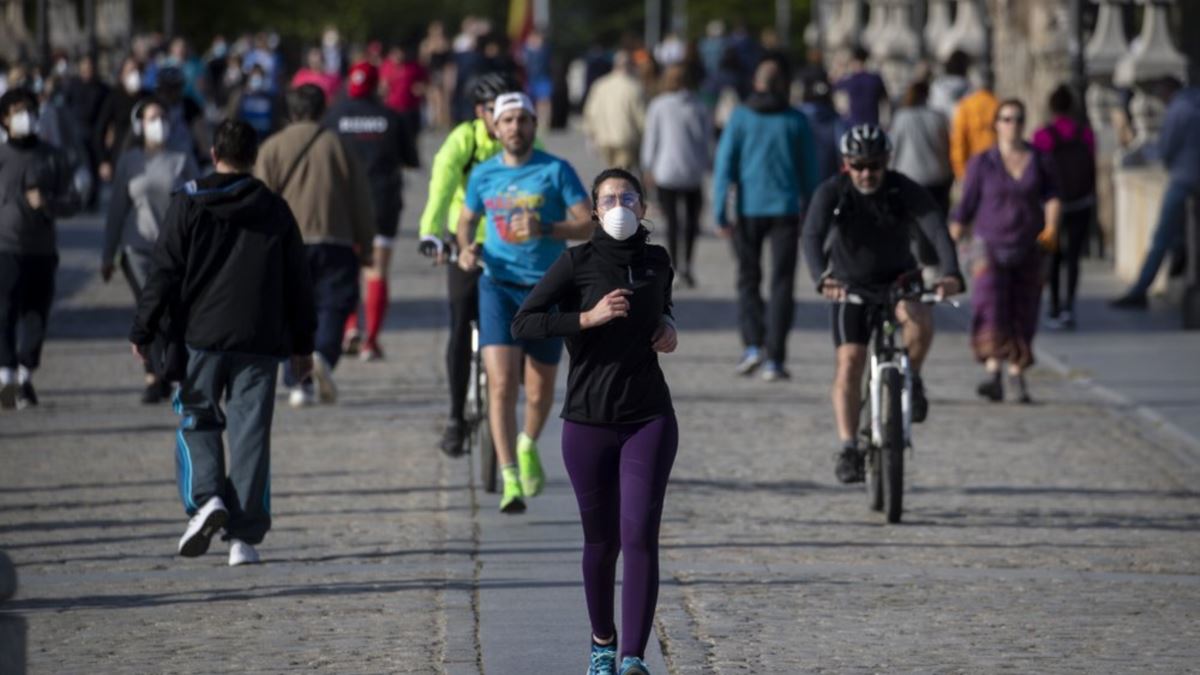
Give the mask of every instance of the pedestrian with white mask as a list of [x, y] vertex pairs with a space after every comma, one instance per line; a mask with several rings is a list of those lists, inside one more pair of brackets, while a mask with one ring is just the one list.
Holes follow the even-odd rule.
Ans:
[[[678, 445], [678, 428], [668, 386], [658, 362], [658, 353], [673, 353], [678, 343], [672, 311], [672, 270], [666, 249], [648, 243], [649, 232], [641, 223], [647, 209], [641, 185], [631, 173], [615, 168], [602, 172], [593, 183], [594, 216], [601, 224], [588, 243], [564, 251], [528, 296], [513, 321], [512, 334], [519, 340], [565, 338], [570, 361], [562, 440], [563, 457], [578, 503], [584, 532], [583, 579], [592, 632], [589, 674], [646, 675], [645, 648], [652, 626], [659, 582], [658, 542], [665, 492]], [[622, 637], [618, 645], [613, 603], [617, 554], [625, 556], [622, 595]]]
[[[153, 250], [170, 204], [172, 194], [186, 183], [199, 177], [199, 170], [192, 154], [164, 147], [170, 131], [166, 105], [155, 97], [145, 97], [135, 105], [131, 113], [131, 131], [137, 142], [119, 157], [113, 174], [112, 195], [108, 210], [101, 264], [101, 275], [106, 284], [112, 277], [115, 269], [119, 266], [137, 302], [151, 273]], [[145, 363], [145, 387], [141, 402], [149, 405], [169, 399], [169, 383], [163, 373], [155, 373], [149, 359]]]
[[53, 300], [58, 259], [56, 219], [74, 214], [80, 208], [80, 199], [73, 186], [73, 173], [63, 152], [37, 138], [38, 98], [27, 88], [8, 89], [0, 98], [0, 123], [6, 139], [0, 146], [0, 408], [26, 408], [39, 403], [31, 379], [39, 365], [49, 312]]

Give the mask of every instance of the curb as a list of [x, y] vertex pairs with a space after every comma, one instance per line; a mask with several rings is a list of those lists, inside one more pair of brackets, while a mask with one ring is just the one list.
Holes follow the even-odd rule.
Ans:
[[1163, 444], [1178, 460], [1192, 468], [1200, 468], [1200, 439], [1167, 419], [1161, 414], [1147, 406], [1140, 404], [1108, 387], [1097, 382], [1090, 377], [1074, 375], [1068, 363], [1042, 348], [1035, 347], [1034, 351], [1038, 361], [1062, 377], [1068, 382], [1084, 390], [1095, 397], [1111, 403], [1121, 409], [1120, 413], [1132, 418], [1146, 429], [1165, 438], [1169, 442]]

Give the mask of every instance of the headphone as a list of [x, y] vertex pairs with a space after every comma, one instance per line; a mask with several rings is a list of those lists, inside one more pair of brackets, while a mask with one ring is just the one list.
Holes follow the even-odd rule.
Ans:
[[130, 119], [130, 126], [132, 134], [138, 138], [142, 137], [143, 129], [142, 114], [146, 104], [150, 102], [149, 99], [144, 98], [135, 103], [131, 110]]

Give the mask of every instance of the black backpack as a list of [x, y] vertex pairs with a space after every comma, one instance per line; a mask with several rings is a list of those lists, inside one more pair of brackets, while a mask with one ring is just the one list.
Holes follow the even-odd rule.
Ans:
[[1055, 143], [1051, 154], [1055, 168], [1060, 197], [1065, 204], [1087, 198], [1095, 194], [1096, 180], [1096, 167], [1092, 152], [1085, 141], [1083, 131], [1085, 127], [1081, 125], [1074, 136], [1070, 138], [1062, 136], [1055, 125], [1051, 124], [1047, 127]]

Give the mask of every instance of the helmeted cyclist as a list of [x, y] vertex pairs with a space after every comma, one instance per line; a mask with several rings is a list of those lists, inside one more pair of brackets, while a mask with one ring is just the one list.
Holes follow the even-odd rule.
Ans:
[[[937, 251], [941, 276], [934, 289], [941, 297], [961, 292], [964, 284], [946, 222], [934, 200], [921, 186], [902, 174], [887, 169], [891, 146], [888, 136], [876, 125], [857, 125], [846, 132], [839, 141], [844, 171], [822, 183], [814, 194], [803, 230], [803, 243], [806, 260], [818, 291], [832, 302], [831, 325], [836, 352], [836, 373], [831, 396], [842, 448], [837, 455], [836, 477], [845, 484], [864, 480], [864, 456], [858, 447], [857, 427], [861, 403], [861, 381], [867, 357], [871, 326], [871, 306], [846, 302], [848, 288], [883, 288], [920, 270], [911, 246], [912, 234], [925, 237]], [[904, 300], [896, 308], [896, 318], [901, 324], [913, 371], [912, 420], [919, 423], [926, 418], [928, 406], [920, 371], [933, 339], [932, 309], [920, 302]]]
[[[505, 73], [488, 73], [478, 77], [473, 84], [476, 118], [459, 125], [452, 130], [433, 159], [426, 206], [420, 220], [420, 252], [445, 263], [453, 244], [468, 177], [475, 166], [501, 152], [502, 146], [495, 133], [492, 110], [495, 99], [501, 94], [523, 90], [515, 78]], [[463, 419], [470, 372], [470, 322], [478, 317], [478, 270], [464, 271], [456, 265], [448, 265], [448, 292], [451, 312], [446, 361], [450, 390], [450, 413], [440, 446], [448, 456], [462, 455], [466, 431]], [[477, 234], [476, 241], [483, 239], [482, 231]]]

